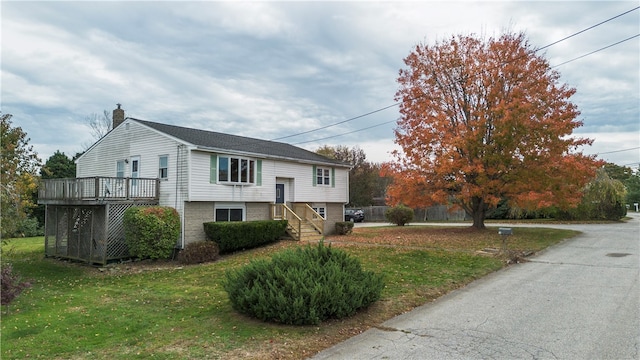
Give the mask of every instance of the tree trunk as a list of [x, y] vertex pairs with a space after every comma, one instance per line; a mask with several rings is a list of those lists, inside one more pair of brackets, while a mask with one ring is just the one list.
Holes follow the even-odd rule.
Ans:
[[486, 215], [487, 207], [482, 198], [478, 197], [473, 197], [471, 205], [471, 214], [473, 221], [472, 227], [478, 229], [486, 229], [484, 222]]

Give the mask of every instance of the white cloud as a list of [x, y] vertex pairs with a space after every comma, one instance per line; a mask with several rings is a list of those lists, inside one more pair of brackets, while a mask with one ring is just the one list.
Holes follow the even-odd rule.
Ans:
[[[432, 2], [4, 2], [2, 6], [2, 111], [14, 114], [14, 122], [24, 127], [41, 156], [50, 156], [57, 149], [71, 151], [89, 140], [82, 121], [86, 115], [112, 109], [118, 101], [131, 117], [270, 139], [320, 128], [393, 104], [398, 72], [404, 59], [418, 42], [441, 40], [456, 34], [476, 33], [494, 37], [507, 28], [526, 31], [533, 46], [543, 46], [636, 6], [629, 2]], [[639, 133], [639, 43], [637, 39], [558, 68], [564, 81], [578, 89], [575, 99], [586, 125], [579, 130], [595, 134], [596, 144], [626, 133]], [[393, 147], [393, 121], [399, 116], [397, 107], [342, 124], [284, 140], [293, 143], [329, 138], [301, 145], [313, 149], [326, 143], [362, 147], [370, 161], [383, 162]], [[545, 50], [552, 66], [637, 33], [640, 11], [634, 12]], [[64, 124], [64, 136], [57, 135], [52, 124]], [[631, 140], [624, 138], [624, 142], [607, 143], [610, 148]]]

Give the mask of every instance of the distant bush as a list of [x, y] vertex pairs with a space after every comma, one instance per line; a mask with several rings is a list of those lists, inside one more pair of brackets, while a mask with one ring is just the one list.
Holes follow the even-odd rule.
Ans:
[[554, 217], [564, 220], [608, 220], [615, 221], [619, 220], [625, 216], [627, 212], [625, 204], [626, 189], [623, 183], [615, 179], [611, 179], [603, 169], [598, 169], [595, 179], [585, 186], [583, 197], [577, 207], [566, 210], [559, 209], [555, 212]]
[[23, 290], [31, 286], [30, 282], [23, 282], [18, 274], [14, 273], [11, 263], [3, 263], [0, 265], [1, 269], [0, 298], [2, 306], [6, 306], [6, 313], [9, 314], [9, 306], [13, 301], [17, 297], [21, 294]]
[[195, 241], [197, 242], [188, 243], [185, 247], [178, 255], [178, 261], [184, 264], [194, 264], [215, 261], [219, 256], [219, 250], [218, 246], [215, 242], [211, 241]]
[[316, 247], [309, 246], [285, 250], [274, 255], [270, 261], [263, 259], [255, 260], [240, 269], [227, 271], [223, 285], [229, 296], [233, 308], [242, 313], [262, 320], [294, 325], [315, 324], [330, 318], [341, 318], [353, 315], [357, 310], [368, 306], [379, 299], [384, 285], [382, 276], [369, 271], [363, 271], [358, 260], [349, 256], [345, 251], [325, 246], [321, 241]]
[[204, 223], [204, 230], [209, 240], [213, 241], [218, 244], [220, 253], [227, 253], [240, 250], [253, 248], [277, 241], [286, 234], [287, 220], [265, 220], [263, 221], [229, 222], [210, 222]]
[[406, 224], [411, 222], [414, 218], [414, 211], [410, 208], [403, 205], [399, 205], [394, 207], [388, 208], [385, 213], [385, 218], [391, 223], [395, 224], [399, 226], [403, 226]]
[[128, 246], [130, 255], [141, 258], [160, 259], [166, 259], [170, 257], [180, 236], [180, 218], [176, 210], [170, 207], [155, 206], [151, 207], [131, 207], [125, 211], [123, 219], [125, 234], [125, 241]]
[[41, 226], [36, 218], [26, 218], [20, 222], [18, 228], [18, 232], [19, 236], [25, 237], [29, 237], [44, 236], [44, 228]]
[[351, 233], [353, 229], [354, 225], [354, 222], [348, 221], [346, 222], [336, 222], [335, 225], [336, 233], [339, 235], [346, 235]]

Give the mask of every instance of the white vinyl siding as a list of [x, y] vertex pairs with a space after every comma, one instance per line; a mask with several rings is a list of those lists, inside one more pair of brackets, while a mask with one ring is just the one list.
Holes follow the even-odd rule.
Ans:
[[[188, 148], [172, 138], [132, 121], [129, 126], [119, 126], [93, 146], [78, 159], [76, 170], [77, 177], [114, 177], [114, 165], [119, 161], [129, 161], [125, 164], [123, 177], [131, 177], [131, 159], [134, 155], [140, 157], [138, 178], [159, 178], [159, 156], [168, 155], [167, 164], [168, 177], [166, 181], [161, 182], [160, 189], [160, 205], [175, 207], [180, 213], [182, 208], [181, 201], [186, 200], [187, 192], [187, 182], [189, 166]], [[176, 187], [176, 180], [179, 175], [181, 183]], [[178, 201], [176, 201], [176, 190], [178, 190]]]
[[275, 190], [276, 178], [286, 179], [289, 185], [286, 200], [288, 202], [301, 202], [344, 203], [348, 202], [348, 168], [341, 168], [325, 167], [330, 169], [331, 186], [313, 186], [312, 173], [313, 165], [289, 161], [266, 159], [256, 159], [256, 177], [255, 184], [224, 184], [218, 181], [219, 172], [217, 168], [219, 158], [226, 155], [200, 151], [192, 151], [191, 156], [190, 201], [258, 202], [273, 203], [275, 199]]

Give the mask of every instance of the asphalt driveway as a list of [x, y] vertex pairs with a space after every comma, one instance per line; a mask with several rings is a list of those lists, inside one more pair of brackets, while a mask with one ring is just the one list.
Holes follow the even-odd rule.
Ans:
[[640, 359], [640, 216], [636, 213], [629, 213], [634, 218], [626, 223], [610, 224], [544, 226], [567, 228], [582, 231], [582, 235], [557, 245], [534, 257], [529, 262], [512, 266], [472, 283], [433, 302], [397, 317], [316, 355], [312, 359], [588, 359]]

